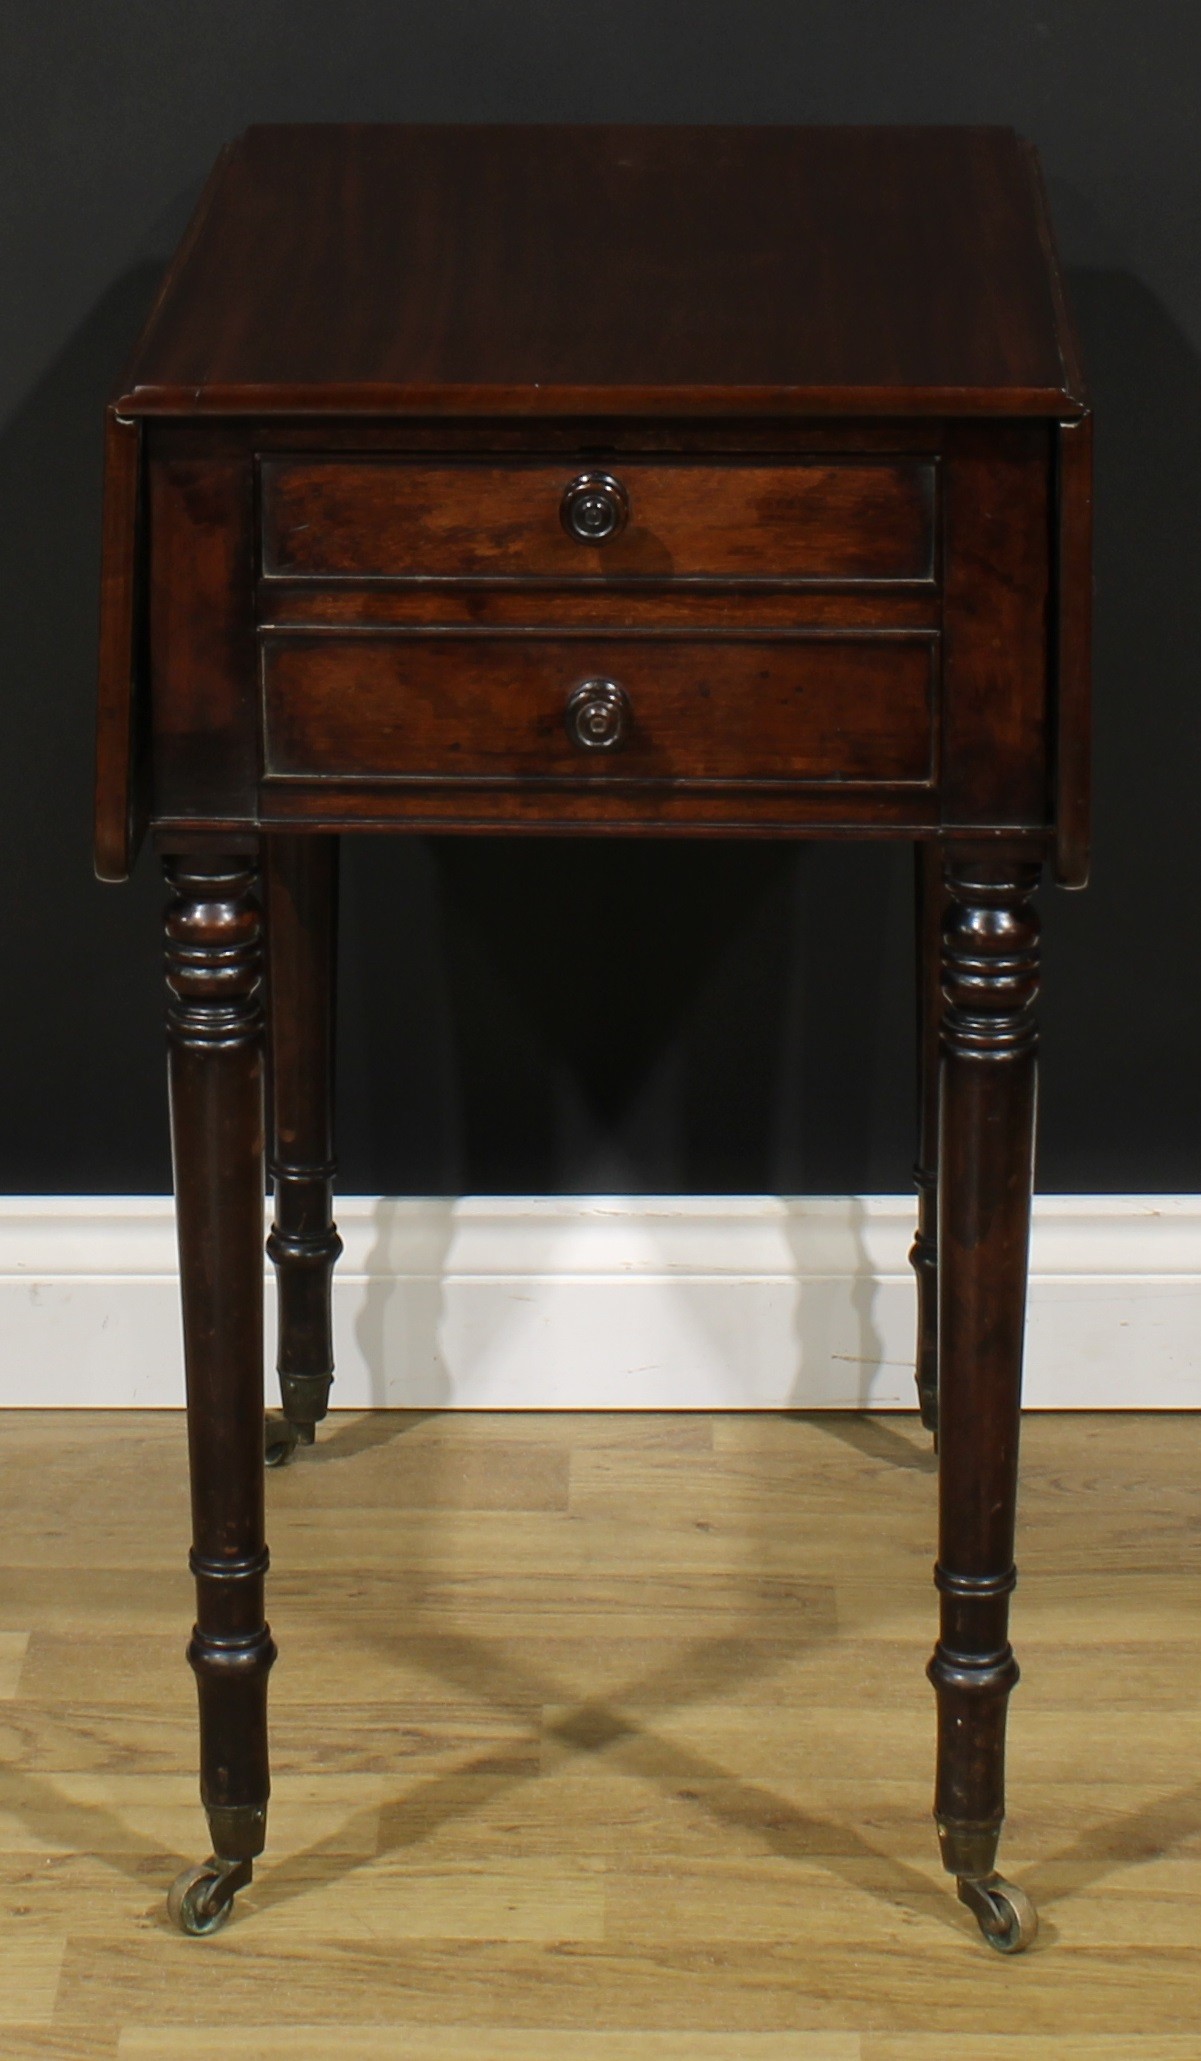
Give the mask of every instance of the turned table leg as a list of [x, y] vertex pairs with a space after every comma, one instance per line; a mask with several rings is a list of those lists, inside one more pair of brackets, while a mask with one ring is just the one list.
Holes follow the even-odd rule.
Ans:
[[268, 1562], [264, 1533], [262, 1310], [263, 1159], [263, 1082], [260, 918], [251, 861], [195, 857], [172, 859], [166, 868], [171, 894], [166, 917], [169, 1079], [183, 1315], [197, 1619], [188, 1652], [199, 1691], [201, 1788], [214, 1850], [209, 1862], [179, 1878], [168, 1901], [173, 1916], [186, 1932], [209, 1932], [223, 1920], [264, 1845], [268, 1796], [267, 1677], [276, 1653], [264, 1615], [264, 1579]]
[[338, 846], [336, 837], [272, 835], [264, 841], [273, 1118], [270, 1171], [274, 1182], [275, 1217], [266, 1249], [276, 1268], [278, 1307], [278, 1374], [287, 1434], [268, 1439], [268, 1464], [281, 1464], [298, 1444], [313, 1444], [316, 1424], [326, 1415], [333, 1370], [331, 1293], [333, 1270], [342, 1248], [333, 1220], [333, 1087]]
[[916, 1382], [922, 1425], [937, 1436], [938, 1421], [937, 1218], [940, 1042], [942, 1003], [941, 944], [944, 900], [942, 851], [937, 843], [926, 842], [915, 845], [915, 967], [917, 1010], [917, 1071], [918, 1145], [914, 1174], [918, 1195], [917, 1231], [909, 1256], [917, 1281]]
[[1035, 1118], [1039, 927], [1031, 901], [1038, 867], [983, 860], [948, 864], [944, 945], [938, 1237], [939, 1307], [939, 1555], [935, 1578], [941, 1601], [940, 1635], [929, 1670], [938, 1702], [938, 1752], [935, 1809], [943, 1860], [992, 1945], [1009, 1952], [1027, 1945], [1038, 1923], [1028, 1899], [994, 1872], [1003, 1815], [1006, 1707], [1019, 1672], [1008, 1638], [1008, 1600], [1015, 1583], [1014, 1542], [1021, 1378]]

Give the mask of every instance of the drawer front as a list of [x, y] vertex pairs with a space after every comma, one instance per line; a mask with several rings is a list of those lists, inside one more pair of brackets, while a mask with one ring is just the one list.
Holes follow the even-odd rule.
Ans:
[[436, 782], [699, 783], [730, 785], [788, 782], [931, 785], [935, 775], [936, 637], [929, 634], [657, 637], [326, 634], [268, 633], [263, 638], [264, 776], [270, 780], [326, 778]]
[[[265, 579], [312, 579], [603, 582], [674, 581], [868, 583], [881, 581], [930, 584], [934, 577], [936, 465], [929, 458], [863, 458], [727, 463], [590, 459], [528, 462], [262, 459], [260, 470], [262, 571]], [[570, 525], [603, 527], [611, 519], [609, 535], [582, 542]]]

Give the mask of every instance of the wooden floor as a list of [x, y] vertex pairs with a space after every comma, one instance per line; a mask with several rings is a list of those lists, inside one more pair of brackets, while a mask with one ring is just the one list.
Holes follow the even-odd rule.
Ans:
[[269, 1481], [275, 1781], [269, 1854], [223, 1935], [191, 1942], [167, 1928], [163, 1896], [175, 1872], [207, 1850], [193, 1772], [194, 1694], [182, 1651], [190, 1616], [183, 1422], [174, 1415], [28, 1413], [0, 1420], [0, 2056], [155, 2061], [946, 2061], [1182, 2061], [1201, 2052], [1201, 1417], [1044, 1416], [1027, 1421], [1016, 1639], [1026, 1676], [1013, 1703], [1006, 1866], [1038, 1899], [1044, 1928], [1035, 1951], [1014, 1961], [990, 1953], [940, 1875], [930, 1814], [933, 1702], [922, 1672], [933, 1637], [934, 1466], [915, 1418], [519, 1415], [337, 1416], [314, 1452]]

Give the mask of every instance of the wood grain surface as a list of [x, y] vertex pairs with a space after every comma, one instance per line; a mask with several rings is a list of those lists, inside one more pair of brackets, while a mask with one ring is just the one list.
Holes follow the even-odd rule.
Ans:
[[269, 577], [585, 581], [932, 581], [936, 473], [930, 459], [845, 459], [839, 462], [731, 463], [621, 461], [617, 476], [629, 499], [626, 526], [600, 543], [582, 542], [566, 530], [560, 512], [565, 490], [591, 467], [582, 456], [574, 464], [477, 460], [452, 464], [268, 460], [260, 467], [263, 569]]
[[[312, 125], [254, 127], [220, 158], [110, 410], [95, 854], [103, 878], [126, 874], [146, 818], [166, 851], [212, 833], [239, 854], [256, 827], [735, 835], [1021, 831], [1032, 860], [1054, 850], [1058, 877], [1077, 885], [1087, 872], [1089, 455], [1087, 399], [1034, 151], [1006, 128]], [[840, 735], [820, 709], [816, 750], [789, 719], [748, 736], [758, 705], [746, 697], [714, 790], [707, 767], [725, 727], [664, 682], [669, 721], [630, 730], [669, 779], [650, 801], [588, 778], [556, 794], [528, 779], [529, 724], [516, 723], [512, 788], [497, 783], [509, 698], [496, 655], [466, 685], [479, 706], [442, 712], [468, 730], [463, 791], [401, 791], [400, 777], [456, 779], [449, 749], [403, 765], [395, 742], [413, 710], [386, 709], [377, 671], [365, 735], [336, 707], [287, 761], [278, 706], [265, 756], [288, 787], [265, 786], [254, 631], [264, 624], [353, 628], [908, 631], [928, 626], [935, 602], [943, 657], [941, 708], [860, 692], [843, 739], [841, 682], [826, 682]], [[568, 534], [572, 482], [601, 473], [623, 518], [601, 545]], [[786, 800], [757, 791], [752, 758], [794, 786]], [[718, 700], [724, 717], [742, 684], [733, 665]]]
[[1007, 128], [634, 127], [268, 125], [247, 131], [221, 163], [127, 374], [120, 403], [126, 412], [237, 410], [616, 412], [706, 411], [1038, 413], [1069, 417], [1084, 406], [1041, 194], [1028, 152]]
[[109, 412], [105, 424], [105, 458], [95, 755], [95, 865], [100, 879], [121, 881], [127, 876], [141, 839], [150, 799], [146, 748], [148, 716], [141, 587], [144, 575], [142, 524], [142, 433], [139, 425]]
[[[934, 779], [937, 638], [920, 633], [688, 637], [672, 632], [657, 637], [431, 634], [268, 634], [263, 648], [264, 778], [492, 780], [509, 787], [531, 780], [717, 784], [813, 782], [929, 785]], [[563, 718], [572, 692], [597, 679], [617, 684], [629, 701], [629, 730], [612, 749], [588, 750], [570, 742]]]
[[1013, 1701], [1007, 1867], [1040, 1901], [1044, 1930], [1021, 1962], [990, 1956], [939, 1872], [930, 1823], [930, 1694], [921, 1669], [933, 1635], [934, 1476], [928, 1441], [913, 1418], [335, 1414], [303, 1461], [269, 1481], [270, 1616], [282, 1653], [273, 1681], [276, 1774], [267, 1857], [226, 1932], [208, 1943], [179, 1938], [163, 1914], [166, 1883], [204, 1841], [195, 1785], [193, 1689], [181, 1650], [191, 1607], [184, 1427], [179, 1415], [29, 1412], [6, 1416], [0, 1588], [0, 2051], [7, 2061], [284, 2061], [808, 2061], [1180, 2061], [1201, 2054], [1201, 1534], [1197, 1522], [1201, 1417], [1037, 1416], [1026, 1421], [1015, 1630], [1025, 1675]]

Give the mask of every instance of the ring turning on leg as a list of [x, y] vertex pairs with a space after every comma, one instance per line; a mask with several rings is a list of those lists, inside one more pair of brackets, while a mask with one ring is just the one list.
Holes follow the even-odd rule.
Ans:
[[183, 1313], [193, 1537], [190, 1565], [196, 1582], [197, 1613], [188, 1655], [199, 1689], [201, 1797], [208, 1816], [214, 1856], [174, 1886], [170, 1914], [188, 1932], [215, 1930], [264, 1845], [269, 1790], [266, 1691], [275, 1649], [264, 1616], [265, 1543], [262, 1414], [263, 1083], [260, 916], [247, 860], [173, 859], [166, 867], [172, 895], [166, 916], [169, 1078]]
[[937, 1437], [938, 1416], [937, 1239], [939, 1059], [941, 1007], [941, 941], [943, 897], [942, 852], [936, 843], [915, 846], [915, 980], [917, 1003], [917, 1066], [918, 1152], [913, 1174], [919, 1197], [916, 1233], [909, 1257], [916, 1275], [917, 1293], [916, 1381], [922, 1425]]
[[331, 1299], [333, 1269], [343, 1248], [332, 1216], [334, 1008], [337, 899], [337, 839], [327, 835], [298, 836], [274, 835], [266, 840], [265, 860], [273, 1112], [270, 1170], [275, 1189], [275, 1218], [266, 1248], [276, 1270], [278, 1306], [278, 1375], [285, 1423], [281, 1434], [274, 1423], [268, 1433], [267, 1463], [281, 1465], [299, 1445], [313, 1444], [316, 1425], [326, 1415], [334, 1368]]
[[1019, 1673], [1008, 1638], [1008, 1602], [1015, 1583], [1014, 1541], [1021, 1378], [1035, 1111], [1039, 929], [1031, 898], [1039, 876], [1037, 867], [985, 861], [948, 866], [944, 937], [938, 1229], [939, 1313], [939, 1554], [940, 1636], [928, 1671], [939, 1703], [935, 1812], [943, 1860], [992, 1945], [1016, 1951], [1034, 1935], [1033, 1908], [994, 1873], [1003, 1814], [1006, 1705]]

